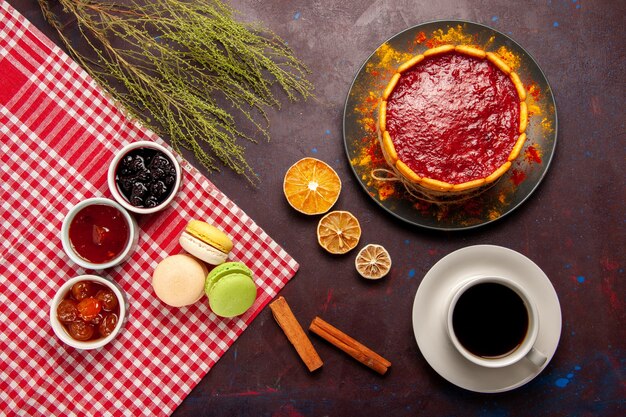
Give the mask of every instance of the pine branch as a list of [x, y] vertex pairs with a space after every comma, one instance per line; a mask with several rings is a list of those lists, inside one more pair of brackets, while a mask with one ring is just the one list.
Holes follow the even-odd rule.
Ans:
[[[76, 61], [134, 117], [159, 134], [169, 136], [173, 148], [180, 152], [180, 146], [191, 150], [208, 170], [219, 170], [217, 159], [254, 184], [259, 181], [245, 158], [245, 148], [238, 142], [255, 140], [237, 127], [236, 115], [241, 115], [263, 136], [269, 140], [267, 109], [281, 104], [272, 91], [277, 84], [291, 101], [311, 97], [313, 86], [306, 78], [309, 71], [278, 36], [262, 27], [237, 22], [234, 17], [237, 11], [217, 0], [161, 0], [131, 1], [129, 6], [103, 0], [56, 0], [63, 8], [63, 13], [53, 11], [51, 0], [38, 0], [46, 19], [57, 31], [63, 44]], [[79, 50], [73, 45], [68, 29], [60, 19], [74, 19], [79, 36], [89, 47], [88, 51]], [[224, 99], [228, 105], [219, 105], [219, 98]], [[203, 148], [208, 145], [209, 153]]]

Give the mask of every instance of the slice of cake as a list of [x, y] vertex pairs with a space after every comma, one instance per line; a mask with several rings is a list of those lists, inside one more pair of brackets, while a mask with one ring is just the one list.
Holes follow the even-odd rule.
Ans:
[[384, 91], [379, 111], [379, 130], [382, 149], [386, 160], [407, 186], [433, 192], [437, 195], [452, 195], [480, 189], [494, 182], [506, 172], [517, 157], [526, 139], [525, 131], [527, 122], [526, 93], [518, 75], [495, 54], [467, 46], [444, 45], [426, 51], [401, 64]]

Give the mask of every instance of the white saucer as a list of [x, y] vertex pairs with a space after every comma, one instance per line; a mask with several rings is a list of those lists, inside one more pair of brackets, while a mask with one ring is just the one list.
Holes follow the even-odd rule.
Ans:
[[[555, 353], [561, 333], [561, 312], [558, 297], [550, 281], [543, 271], [532, 261], [519, 253], [503, 247], [488, 245], [478, 245], [460, 249], [444, 257], [429, 270], [418, 288], [413, 305], [412, 317], [414, 333], [420, 350], [430, 366], [449, 382], [468, 390], [485, 393], [504, 392], [521, 386], [536, 377], [547, 365]], [[448, 301], [452, 290], [464, 280], [476, 276], [497, 276], [506, 277], [515, 281], [526, 289], [536, 302], [539, 316], [539, 332], [535, 347], [548, 358], [541, 367], [534, 366], [529, 360], [524, 359], [512, 365], [501, 368], [485, 368], [470, 362], [457, 351], [449, 340], [446, 330], [446, 318]]]

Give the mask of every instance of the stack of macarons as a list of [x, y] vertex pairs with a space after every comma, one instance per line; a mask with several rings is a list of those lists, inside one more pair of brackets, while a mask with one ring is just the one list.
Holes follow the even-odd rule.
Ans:
[[[250, 308], [256, 299], [256, 287], [252, 275], [252, 271], [241, 262], [226, 262], [234, 244], [229, 236], [216, 227], [200, 220], [191, 220], [180, 235], [179, 242], [188, 254], [179, 254], [170, 256], [161, 261], [154, 270], [152, 284], [157, 297], [166, 304], [175, 307], [183, 307], [199, 301], [205, 293], [209, 300], [209, 305], [215, 314], [222, 317], [234, 317], [242, 314]], [[214, 268], [210, 273], [205, 263]]]

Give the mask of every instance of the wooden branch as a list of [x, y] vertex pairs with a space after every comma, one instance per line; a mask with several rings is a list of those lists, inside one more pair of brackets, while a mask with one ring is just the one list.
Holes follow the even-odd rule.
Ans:
[[295, 317], [292, 312], [284, 297], [280, 296], [269, 305], [275, 319], [311, 373], [321, 367], [323, 363], [312, 344]]

